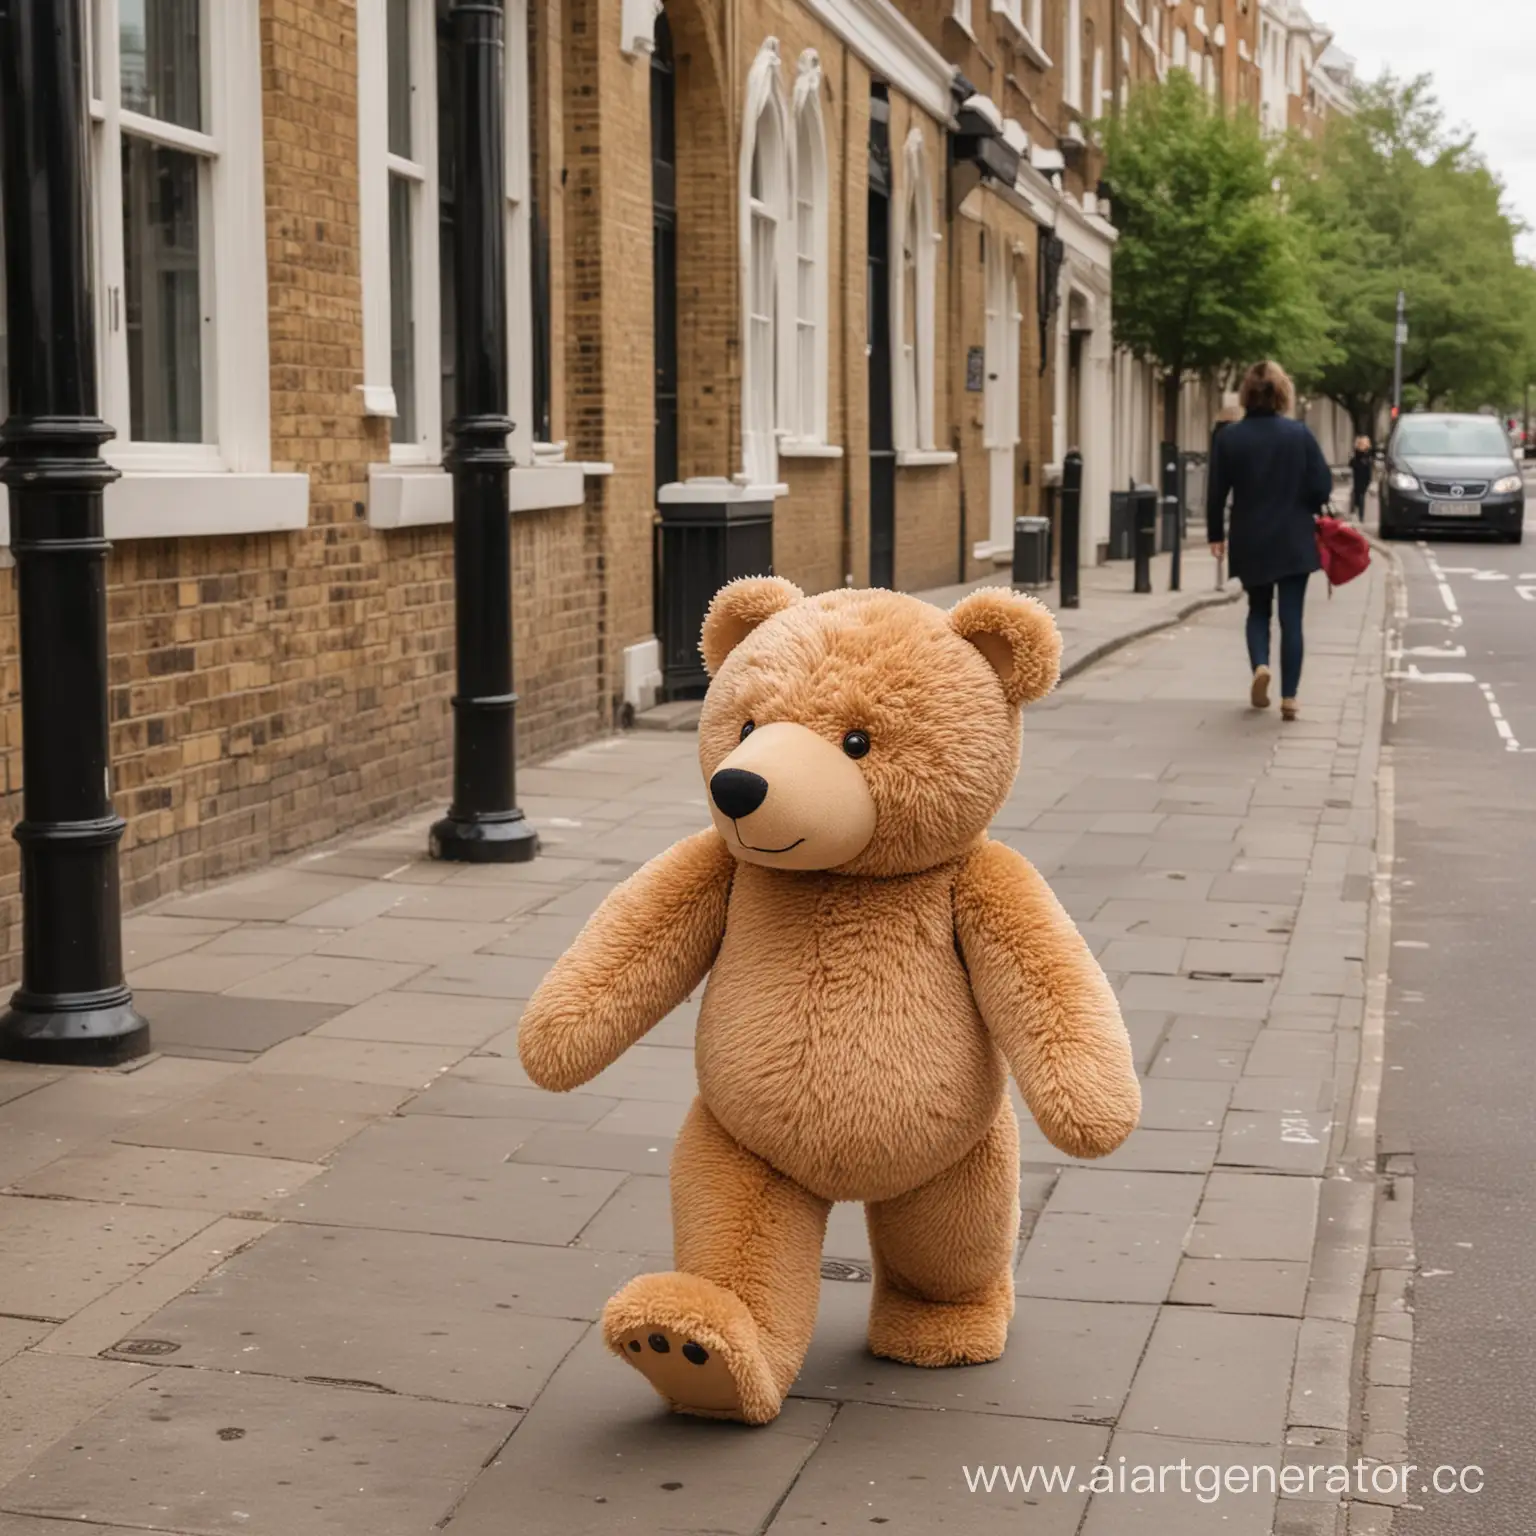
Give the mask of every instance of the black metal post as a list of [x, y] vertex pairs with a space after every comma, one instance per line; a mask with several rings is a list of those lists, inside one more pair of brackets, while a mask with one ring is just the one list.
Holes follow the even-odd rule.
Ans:
[[1161, 445], [1161, 490], [1165, 521], [1171, 528], [1170, 591], [1177, 592], [1181, 590], [1181, 559], [1183, 535], [1183, 508], [1180, 490], [1180, 459], [1178, 447], [1173, 443], [1166, 442]]
[[1079, 608], [1080, 517], [1083, 459], [1079, 450], [1071, 449], [1064, 457], [1060, 503], [1059, 604], [1062, 609]]
[[0, 432], [0, 477], [7, 484], [18, 597], [23, 733], [23, 818], [12, 832], [21, 848], [23, 943], [21, 984], [0, 1020], [0, 1057], [105, 1066], [148, 1051], [149, 1027], [134, 1009], [123, 971], [117, 847], [125, 826], [111, 802], [107, 680], [107, 617], [103, 489], [117, 474], [101, 457], [101, 445], [114, 434], [97, 416], [81, 6], [31, 0], [0, 2], [0, 126], [8, 318], [9, 416]]
[[1156, 548], [1158, 506], [1156, 489], [1149, 485], [1135, 487], [1133, 494], [1133, 525], [1134, 593], [1147, 594], [1152, 591], [1151, 576], [1151, 560]]
[[521, 862], [535, 857], [538, 837], [515, 802], [515, 705], [512, 658], [510, 474], [506, 284], [503, 44], [502, 0], [454, 0], [451, 10], [452, 147], [456, 172], [455, 321], [458, 403], [448, 461], [453, 478], [457, 691], [452, 701], [454, 724], [453, 799], [447, 814], [430, 831], [431, 856], [461, 862]]

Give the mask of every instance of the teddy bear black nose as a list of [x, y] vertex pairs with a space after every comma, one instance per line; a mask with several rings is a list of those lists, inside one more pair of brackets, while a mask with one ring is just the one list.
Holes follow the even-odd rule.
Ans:
[[716, 772], [710, 780], [711, 795], [719, 809], [733, 820], [747, 816], [761, 806], [767, 795], [769, 787], [767, 780], [755, 773], [743, 769], [727, 768]]

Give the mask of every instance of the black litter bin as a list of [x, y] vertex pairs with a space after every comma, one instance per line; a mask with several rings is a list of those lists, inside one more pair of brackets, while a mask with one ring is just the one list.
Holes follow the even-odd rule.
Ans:
[[1043, 587], [1049, 583], [1051, 524], [1049, 518], [1034, 516], [1016, 518], [1014, 526], [1014, 539], [1012, 573], [1012, 585], [1015, 590], [1020, 590]]
[[773, 574], [773, 502], [771, 488], [741, 487], [724, 480], [699, 479], [664, 486], [659, 490], [656, 549], [656, 619], [662, 658], [664, 700], [704, 696], [709, 681], [698, 648], [705, 611], [718, 590], [736, 577]]
[[1110, 525], [1108, 558], [1112, 560], [1132, 559], [1134, 547], [1131, 494], [1126, 491], [1110, 492]]

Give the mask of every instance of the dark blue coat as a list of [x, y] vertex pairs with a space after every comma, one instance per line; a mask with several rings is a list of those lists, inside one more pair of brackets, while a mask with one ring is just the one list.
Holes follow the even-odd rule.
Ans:
[[[1208, 484], [1208, 532], [1211, 543], [1227, 542], [1230, 572], [1245, 586], [1264, 585], [1289, 575], [1313, 572], [1320, 568], [1314, 519], [1330, 502], [1333, 486], [1331, 471], [1312, 432], [1300, 421], [1271, 414], [1251, 414], [1219, 431], [1213, 439]], [[1225, 530], [1228, 496], [1232, 501], [1230, 535]]]

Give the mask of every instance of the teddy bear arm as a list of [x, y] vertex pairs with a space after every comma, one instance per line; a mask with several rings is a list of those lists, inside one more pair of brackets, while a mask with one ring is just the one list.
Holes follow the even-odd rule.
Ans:
[[538, 1086], [566, 1092], [592, 1079], [686, 998], [709, 971], [723, 936], [734, 860], [718, 834], [711, 828], [682, 840], [649, 862], [610, 893], [538, 987], [523, 1013], [518, 1036], [518, 1053], [525, 1071]]
[[1019, 1084], [1021, 1092], [1043, 1133], [1056, 1147], [1072, 1156], [1095, 1157], [1107, 1155], [1130, 1135], [1140, 1116], [1140, 1093], [1130, 1044], [1112, 988], [1084, 940], [1045, 882], [1021, 854], [1001, 843], [983, 842], [968, 858], [955, 887], [956, 930], [981, 1016]]

